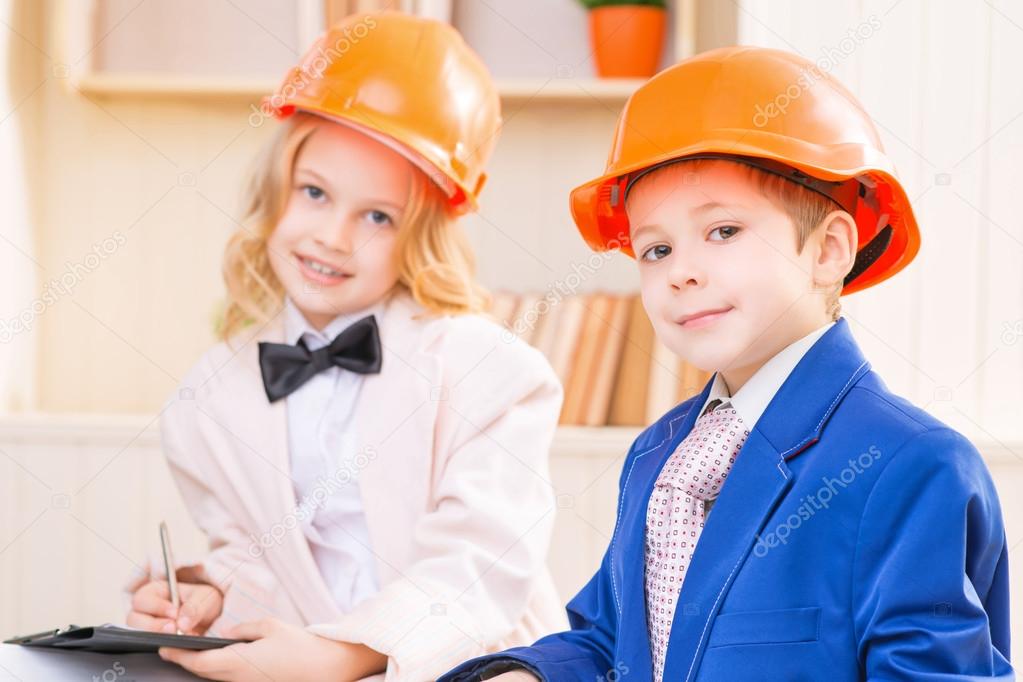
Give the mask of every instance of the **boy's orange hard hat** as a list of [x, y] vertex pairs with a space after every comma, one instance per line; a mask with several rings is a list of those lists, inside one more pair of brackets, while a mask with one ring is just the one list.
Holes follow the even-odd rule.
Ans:
[[635, 258], [629, 239], [629, 221], [624, 209], [626, 195], [638, 177], [660, 166], [692, 158], [726, 158], [779, 174], [833, 199], [856, 219], [859, 240], [855, 265], [845, 280], [842, 294], [855, 292], [887, 279], [906, 266], [919, 250], [920, 235], [910, 203], [868, 114], [845, 87], [805, 59], [784, 51], [754, 47], [727, 47], [704, 52], [666, 69], [633, 92], [620, 114], [604, 175], [573, 189], [570, 198], [571, 213], [586, 242], [596, 250], [620, 249]]
[[499, 94], [484, 64], [450, 25], [440, 21], [387, 11], [378, 13], [353, 15], [332, 26], [315, 42], [299, 64], [289, 72], [275, 94], [264, 99], [264, 106], [281, 120], [300, 110], [313, 113], [352, 127], [384, 143], [410, 159], [443, 189], [456, 213], [476, 210], [478, 196], [486, 180], [485, 165], [494, 147], [501, 123]]

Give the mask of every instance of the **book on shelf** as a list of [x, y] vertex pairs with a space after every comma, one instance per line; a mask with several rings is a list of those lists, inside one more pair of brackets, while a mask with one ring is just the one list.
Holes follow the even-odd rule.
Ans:
[[679, 403], [700, 392], [711, 375], [686, 363], [658, 340], [638, 295], [601, 292], [560, 296], [500, 292], [495, 294], [490, 313], [496, 321], [542, 352], [547, 358], [564, 387], [565, 397], [559, 424], [564, 425], [606, 426], [641, 426], [651, 423]]

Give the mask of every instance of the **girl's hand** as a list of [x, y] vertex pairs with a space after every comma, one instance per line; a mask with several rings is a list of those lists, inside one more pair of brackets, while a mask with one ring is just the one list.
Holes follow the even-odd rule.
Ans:
[[205, 634], [210, 625], [220, 616], [223, 605], [223, 597], [218, 589], [208, 584], [179, 582], [178, 586], [181, 603], [180, 609], [176, 611], [170, 600], [169, 587], [167, 581], [157, 580], [145, 584], [133, 593], [132, 608], [127, 617], [128, 626], [155, 632], [174, 633], [179, 629], [185, 634], [194, 635]]
[[229, 637], [254, 641], [206, 651], [191, 651], [166, 647], [159, 650], [161, 658], [179, 665], [196, 675], [207, 679], [235, 682], [286, 680], [298, 682], [317, 682], [327, 679], [343, 682], [358, 679], [385, 670], [387, 657], [362, 645], [340, 642], [317, 636], [299, 627], [274, 619], [265, 619], [257, 622], [240, 624], [227, 633]]
[[538, 682], [539, 678], [525, 670], [515, 670], [515, 671], [504, 673], [493, 678], [489, 678], [495, 682]]

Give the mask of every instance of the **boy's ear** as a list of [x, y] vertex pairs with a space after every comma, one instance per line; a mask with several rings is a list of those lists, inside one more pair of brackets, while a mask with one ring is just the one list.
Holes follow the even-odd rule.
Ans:
[[854, 220], [848, 212], [841, 210], [835, 210], [827, 215], [814, 233], [818, 247], [813, 269], [813, 283], [826, 289], [842, 282], [854, 265], [858, 244], [858, 231]]

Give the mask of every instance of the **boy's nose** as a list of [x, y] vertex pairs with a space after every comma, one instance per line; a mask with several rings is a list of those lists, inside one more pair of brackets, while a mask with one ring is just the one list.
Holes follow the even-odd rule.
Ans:
[[682, 258], [674, 258], [668, 271], [668, 284], [674, 289], [680, 289], [698, 287], [703, 285], [705, 280], [704, 274], [687, 262]]

